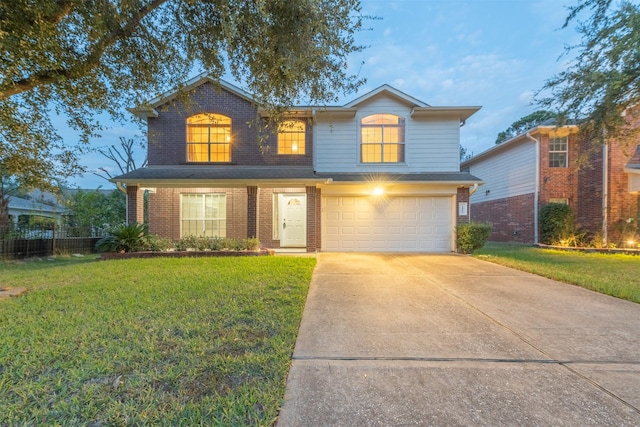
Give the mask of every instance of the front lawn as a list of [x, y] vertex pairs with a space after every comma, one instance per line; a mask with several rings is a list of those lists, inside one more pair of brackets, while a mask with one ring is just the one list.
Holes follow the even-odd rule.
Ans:
[[549, 249], [543, 249], [527, 245], [488, 243], [484, 247], [473, 254], [478, 258], [579, 286], [633, 302], [640, 303], [640, 256], [620, 254], [612, 254], [573, 252]]
[[273, 425], [283, 398], [287, 374], [315, 259], [288, 257], [141, 259], [97, 262], [62, 260], [0, 265], [0, 287], [25, 285], [30, 291], [23, 296], [0, 302], [0, 425], [167, 425]]

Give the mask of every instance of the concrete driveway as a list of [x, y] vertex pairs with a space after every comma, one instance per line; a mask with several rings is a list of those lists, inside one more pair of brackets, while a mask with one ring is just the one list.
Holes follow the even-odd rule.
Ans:
[[631, 303], [462, 255], [422, 255], [321, 253], [318, 258], [292, 362], [284, 403], [277, 426], [524, 426], [640, 426], [640, 304]]

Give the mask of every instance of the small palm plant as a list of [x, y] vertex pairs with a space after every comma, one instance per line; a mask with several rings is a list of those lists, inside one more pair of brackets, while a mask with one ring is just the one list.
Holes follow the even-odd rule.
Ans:
[[145, 226], [137, 223], [132, 223], [119, 226], [110, 231], [109, 235], [99, 240], [96, 244], [96, 251], [101, 252], [135, 252], [149, 249], [149, 236]]

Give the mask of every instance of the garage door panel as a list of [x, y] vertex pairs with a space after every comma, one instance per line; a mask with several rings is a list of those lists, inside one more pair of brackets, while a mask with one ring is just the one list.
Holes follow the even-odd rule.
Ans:
[[323, 250], [336, 251], [434, 251], [447, 252], [451, 250], [452, 227], [452, 197], [400, 197], [378, 200], [367, 197], [340, 197], [328, 196], [323, 198]]

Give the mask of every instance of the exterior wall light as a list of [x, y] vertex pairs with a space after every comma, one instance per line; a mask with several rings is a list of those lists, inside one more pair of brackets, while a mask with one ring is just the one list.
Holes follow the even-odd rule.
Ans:
[[375, 196], [382, 196], [384, 193], [384, 189], [381, 187], [375, 187], [372, 194]]

